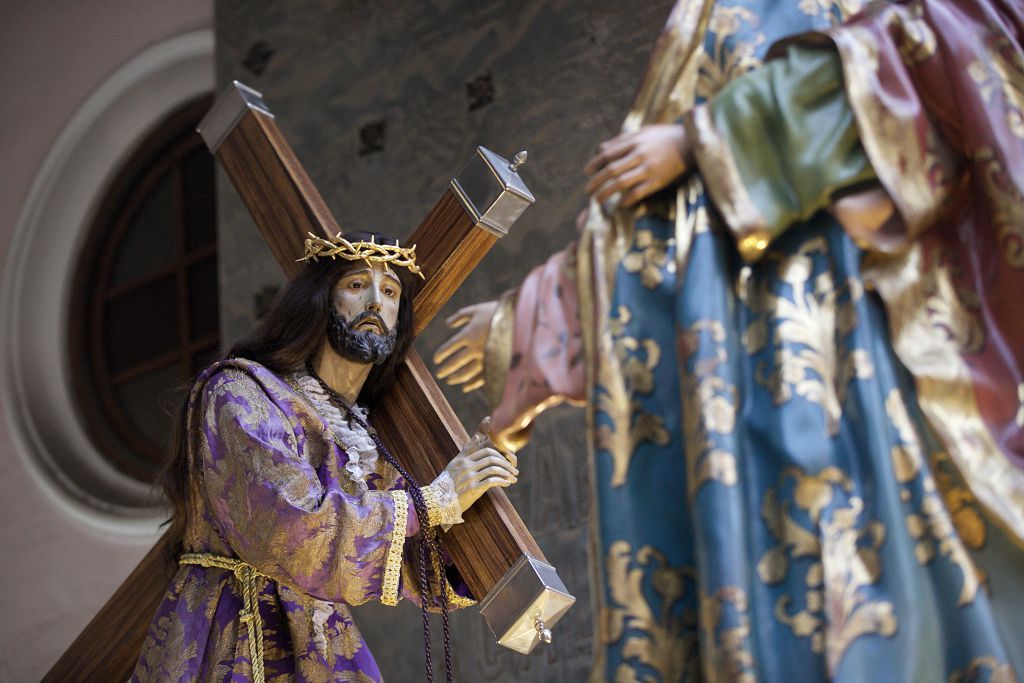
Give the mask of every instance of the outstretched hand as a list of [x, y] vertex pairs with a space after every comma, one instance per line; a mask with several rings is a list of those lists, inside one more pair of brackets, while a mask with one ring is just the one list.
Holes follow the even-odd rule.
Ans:
[[491, 318], [497, 305], [497, 301], [488, 301], [462, 308], [445, 321], [450, 328], [462, 328], [437, 349], [432, 360], [438, 367], [436, 374], [438, 379], [447, 381], [449, 385], [463, 385], [463, 392], [467, 393], [483, 386], [483, 358]]
[[516, 482], [519, 471], [516, 467], [517, 461], [515, 454], [510, 452], [507, 457], [498, 452], [489, 439], [490, 421], [489, 416], [481, 422], [473, 436], [460, 452], [448, 465], [445, 470], [452, 479], [462, 513], [464, 512], [489, 489], [496, 487], [506, 487]]
[[584, 171], [590, 178], [586, 186], [587, 193], [594, 196], [601, 205], [618, 193], [622, 194], [620, 206], [628, 208], [664, 188], [681, 176], [691, 167], [692, 145], [681, 124], [662, 124], [644, 127], [633, 133], [623, 134], [601, 144], [594, 155], [585, 166]]

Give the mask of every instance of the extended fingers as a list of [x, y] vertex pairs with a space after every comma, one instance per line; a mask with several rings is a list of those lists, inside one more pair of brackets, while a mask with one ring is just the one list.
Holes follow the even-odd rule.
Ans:
[[[468, 346], [469, 342], [464, 329], [454, 334], [442, 344], [438, 347], [433, 356], [433, 362], [436, 364], [441, 364], [450, 356], [456, 352]], [[472, 319], [475, 312], [474, 309], [478, 306], [469, 306], [461, 309], [446, 319], [446, 324], [451, 328], [456, 329], [464, 326]]]
[[441, 345], [435, 352], [433, 356], [433, 363], [438, 364], [442, 363], [451, 355], [461, 349], [466, 347], [467, 343], [461, 332], [454, 335]]
[[448, 327], [453, 328], [457, 328], [466, 324], [472, 317], [472, 311], [471, 311], [464, 307], [447, 318], [445, 322]]
[[[452, 385], [457, 385], [476, 378], [482, 374], [483, 368], [482, 362], [476, 358], [472, 358], [467, 363], [462, 363], [458, 369], [454, 368], [447, 373], [448, 377], [447, 382]], [[444, 378], [439, 374], [439, 378]]]
[[468, 382], [462, 389], [462, 393], [469, 393], [484, 386], [485, 381], [481, 372], [480, 377], [473, 381]]
[[436, 373], [437, 379], [443, 379], [462, 369], [466, 366], [473, 363], [482, 364], [480, 358], [472, 352], [462, 348], [445, 355], [442, 359], [438, 360], [435, 355], [435, 362], [440, 366]]

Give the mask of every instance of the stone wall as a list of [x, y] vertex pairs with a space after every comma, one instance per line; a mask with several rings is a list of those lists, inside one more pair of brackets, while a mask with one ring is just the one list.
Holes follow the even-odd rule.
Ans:
[[[525, 148], [530, 160], [520, 173], [538, 200], [495, 247], [416, 344], [425, 358], [447, 337], [442, 319], [463, 305], [494, 297], [517, 284], [530, 269], [574, 238], [574, 216], [584, 206], [582, 166], [598, 143], [617, 131], [671, 2], [625, 3], [610, 0], [494, 2], [434, 0], [428, 2], [293, 0], [289, 1], [215, 0], [219, 84], [236, 78], [259, 90], [323, 196], [344, 229], [374, 229], [406, 237], [479, 144], [508, 157]], [[521, 480], [508, 494], [578, 602], [555, 630], [554, 644], [525, 657], [496, 646], [475, 608], [453, 616], [456, 678], [463, 681], [584, 681], [590, 662], [592, 625], [586, 556], [587, 485], [581, 412], [557, 408], [539, 420], [531, 445], [520, 456]], [[281, 280], [278, 268], [224, 177], [219, 187], [223, 337], [229, 341], [246, 332]], [[405, 604], [396, 609], [361, 607], [355, 616], [388, 680], [421, 680], [422, 650], [418, 610]], [[470, 430], [486, 412], [481, 396], [447, 390], [449, 399]]]

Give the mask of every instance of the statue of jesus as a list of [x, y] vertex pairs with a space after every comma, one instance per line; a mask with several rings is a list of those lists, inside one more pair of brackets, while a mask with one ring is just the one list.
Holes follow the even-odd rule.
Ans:
[[515, 455], [500, 455], [487, 440], [485, 423], [433, 483], [417, 488], [370, 427], [370, 411], [376, 399], [388, 390], [412, 340], [411, 277], [418, 273], [414, 250], [376, 233], [355, 233], [328, 240], [314, 237], [306, 241], [306, 263], [253, 333], [199, 375], [178, 417], [172, 453], [162, 482], [173, 507], [171, 534], [177, 569], [149, 629], [132, 681], [226, 680], [380, 680], [379, 670], [347, 608], [373, 599], [390, 606], [405, 598], [443, 609], [473, 604], [464, 586], [441, 570], [434, 529], [461, 523], [461, 514], [491, 487], [506, 487], [516, 481]]

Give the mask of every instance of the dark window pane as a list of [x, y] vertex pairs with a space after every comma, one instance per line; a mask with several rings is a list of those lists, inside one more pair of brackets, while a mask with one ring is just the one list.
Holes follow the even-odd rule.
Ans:
[[177, 297], [176, 276], [171, 275], [117, 297], [107, 303], [104, 329], [107, 362], [110, 372], [115, 374], [139, 362], [164, 354], [177, 348], [180, 343]]
[[186, 377], [186, 372], [180, 362], [151, 372], [122, 384], [115, 389], [115, 397], [131, 425], [155, 448], [162, 452], [168, 447], [175, 407], [173, 399], [180, 394], [179, 390]]
[[110, 285], [115, 286], [147, 274], [173, 263], [177, 258], [176, 231], [177, 218], [175, 205], [173, 175], [169, 173], [163, 176], [156, 187], [143, 202], [118, 246], [112, 269]]
[[89, 426], [90, 436], [106, 458], [122, 472], [141, 481], [151, 481], [164, 457], [173, 419], [195, 373], [219, 355], [219, 329], [217, 291], [214, 161], [194, 129], [212, 105], [212, 96], [189, 103], [167, 117], [125, 163], [99, 206], [79, 263], [72, 303], [71, 364], [76, 396]]
[[184, 196], [186, 235], [186, 250], [192, 250], [202, 246], [212, 245], [216, 239], [215, 220], [214, 157], [203, 147], [187, 155], [183, 163], [184, 181], [185, 191]]
[[189, 306], [191, 317], [191, 337], [195, 339], [217, 333], [219, 324], [218, 301], [217, 262], [214, 256], [192, 265], [188, 270]]

